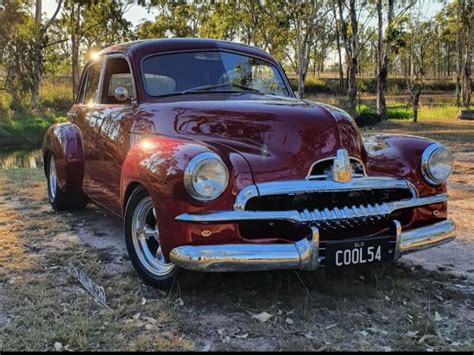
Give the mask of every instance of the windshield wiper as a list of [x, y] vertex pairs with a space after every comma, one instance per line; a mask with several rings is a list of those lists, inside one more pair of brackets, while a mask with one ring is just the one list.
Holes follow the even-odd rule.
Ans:
[[219, 88], [228, 86], [232, 87], [236, 87], [245, 91], [249, 91], [257, 93], [261, 93], [259, 90], [241, 85], [233, 83], [225, 83], [221, 84], [207, 85], [193, 88], [183, 91], [182, 94], [184, 94], [201, 91], [205, 91]]

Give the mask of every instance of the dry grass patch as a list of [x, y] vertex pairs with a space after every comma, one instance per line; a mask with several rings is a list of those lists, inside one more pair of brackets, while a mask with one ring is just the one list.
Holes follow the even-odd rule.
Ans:
[[[177, 327], [177, 322], [173, 310], [175, 306], [173, 296], [160, 294], [156, 290], [145, 287], [132, 271], [113, 275], [107, 272], [107, 264], [116, 262], [107, 255], [85, 245], [74, 237], [74, 226], [81, 214], [75, 215], [66, 213], [56, 214], [48, 207], [41, 169], [26, 170], [22, 169], [0, 173], [0, 209], [2, 225], [1, 271], [0, 286], [1, 294], [0, 320], [4, 318], [6, 325], [0, 323], [0, 350], [53, 350], [55, 346], [65, 350], [194, 350], [193, 344]], [[103, 307], [90, 295], [68, 271], [68, 265], [73, 265], [83, 271], [96, 283], [105, 288], [109, 310]]]

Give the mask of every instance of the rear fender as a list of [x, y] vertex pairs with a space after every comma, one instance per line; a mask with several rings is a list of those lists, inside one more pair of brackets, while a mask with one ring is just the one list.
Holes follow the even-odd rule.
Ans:
[[[74, 192], [81, 191], [84, 175], [84, 151], [81, 131], [77, 125], [70, 123], [53, 124], [47, 131], [44, 137], [42, 149], [44, 159], [50, 154], [54, 155], [57, 171], [58, 185], [61, 190], [67, 192]], [[47, 173], [47, 168], [45, 163], [45, 173]]]

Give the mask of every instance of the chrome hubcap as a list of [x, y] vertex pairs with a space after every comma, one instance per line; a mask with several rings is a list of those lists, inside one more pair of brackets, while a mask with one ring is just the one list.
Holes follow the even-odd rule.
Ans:
[[53, 201], [55, 199], [57, 184], [57, 179], [55, 163], [54, 157], [51, 156], [49, 163], [49, 184], [50, 194]]
[[132, 235], [134, 247], [141, 264], [151, 273], [158, 276], [163, 276], [170, 273], [174, 269], [175, 265], [166, 262], [161, 249], [160, 241], [159, 230], [151, 197], [147, 197], [140, 201], [135, 209], [132, 220]]

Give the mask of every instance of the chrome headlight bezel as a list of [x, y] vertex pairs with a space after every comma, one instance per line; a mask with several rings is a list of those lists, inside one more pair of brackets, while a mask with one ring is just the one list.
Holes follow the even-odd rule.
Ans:
[[[442, 145], [438, 143], [433, 143], [426, 148], [422, 155], [421, 169], [423, 177], [430, 185], [436, 186], [441, 184], [448, 180], [453, 170], [453, 161], [452, 154]], [[450, 169], [446, 176], [442, 178], [438, 178], [433, 174], [432, 170], [434, 162], [433, 161], [437, 154], [442, 153], [440, 152], [449, 154], [450, 164]]]
[[[226, 164], [222, 160], [218, 154], [211, 152], [204, 152], [196, 155], [189, 161], [185, 169], [184, 174], [184, 183], [187, 193], [194, 199], [201, 202], [207, 202], [212, 201], [218, 198], [226, 189], [228, 185], [229, 181], [229, 173]], [[212, 195], [205, 195], [201, 194], [195, 186], [194, 178], [196, 173], [198, 173], [200, 168], [207, 162], [211, 161], [218, 164], [222, 171], [225, 176], [225, 181], [218, 192]]]

